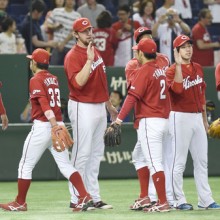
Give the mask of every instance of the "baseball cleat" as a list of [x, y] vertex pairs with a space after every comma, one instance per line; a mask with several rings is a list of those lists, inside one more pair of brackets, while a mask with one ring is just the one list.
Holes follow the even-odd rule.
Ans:
[[170, 207], [168, 203], [168, 202], [163, 203], [165, 204], [160, 204], [158, 201], [156, 204], [149, 207], [144, 208], [143, 211], [146, 212], [168, 212], [170, 211]]
[[113, 209], [112, 205], [107, 204], [102, 201], [101, 201], [94, 203], [94, 207], [98, 209]]
[[192, 205], [187, 203], [184, 203], [176, 207], [177, 211], [178, 210], [186, 211], [193, 210], [193, 206]]
[[146, 207], [148, 207], [152, 205], [149, 197], [147, 196], [143, 198], [138, 198], [133, 205], [130, 206], [130, 210], [141, 210]]
[[216, 210], [220, 209], [220, 205], [215, 202], [211, 203], [208, 207], [205, 207], [198, 205], [198, 209], [207, 210]]
[[0, 208], [4, 209], [2, 210], [11, 211], [27, 211], [27, 205], [26, 203], [22, 204], [22, 205], [18, 203], [15, 201], [5, 204], [0, 204]]
[[79, 198], [78, 204], [75, 205], [75, 207], [73, 207], [73, 212], [86, 211], [95, 210], [94, 205], [94, 204], [91, 197], [89, 196], [91, 195], [88, 195], [83, 198]]

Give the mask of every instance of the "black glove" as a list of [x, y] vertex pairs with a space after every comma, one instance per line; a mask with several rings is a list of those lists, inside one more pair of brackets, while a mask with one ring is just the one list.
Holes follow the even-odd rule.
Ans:
[[121, 125], [117, 124], [118, 123], [114, 123], [112, 124], [105, 130], [104, 139], [105, 146], [108, 146], [113, 147], [121, 144]]

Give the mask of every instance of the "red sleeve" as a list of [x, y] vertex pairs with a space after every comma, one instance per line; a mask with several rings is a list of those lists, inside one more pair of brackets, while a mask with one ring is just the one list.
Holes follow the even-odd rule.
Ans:
[[118, 118], [123, 121], [131, 110], [137, 101], [137, 98], [135, 96], [128, 94], [119, 113]]
[[[73, 53], [75, 54], [71, 53], [66, 56], [72, 56], [70, 57], [72, 58], [68, 57], [65, 61], [65, 71], [69, 82], [71, 82], [72, 86], [77, 88], [78, 89], [82, 89], [82, 87], [78, 85], [75, 78], [77, 74], [81, 71], [86, 62], [86, 60], [85, 60], [83, 66], [81, 61], [84, 60], [80, 57], [76, 56], [79, 54]], [[73, 61], [75, 62], [70, 62]]]
[[167, 69], [166, 74], [166, 79], [168, 87], [168, 89], [173, 91], [174, 92], [178, 94], [182, 93], [183, 89], [183, 83], [178, 83], [174, 81], [175, 69], [175, 65], [172, 65], [171, 67]]
[[6, 111], [3, 103], [1, 93], [0, 95], [0, 115], [6, 114]]
[[47, 111], [48, 110], [52, 110], [48, 102], [47, 97], [39, 97], [38, 99], [38, 103], [39, 102], [43, 112]]
[[220, 91], [220, 63], [216, 66], [215, 75], [216, 87], [217, 91]]
[[205, 28], [204, 30], [199, 27], [201, 26], [195, 25], [193, 29], [192, 30], [192, 34], [193, 40], [203, 40], [203, 36], [205, 32], [204, 33]]

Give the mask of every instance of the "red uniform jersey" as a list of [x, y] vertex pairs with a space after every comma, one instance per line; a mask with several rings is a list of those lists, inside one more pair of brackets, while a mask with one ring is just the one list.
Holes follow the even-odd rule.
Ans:
[[78, 102], [91, 103], [99, 103], [106, 102], [109, 97], [107, 81], [105, 66], [103, 60], [96, 49], [94, 49], [95, 57], [91, 68], [91, 72], [88, 80], [86, 84], [82, 87], [78, 85], [75, 78], [77, 74], [81, 71], [85, 64], [87, 60], [87, 48], [83, 48], [77, 45], [75, 45], [68, 53], [65, 58], [64, 66], [66, 75], [68, 79], [68, 86], [70, 91], [69, 96], [70, 99]]
[[[127, 64], [125, 68], [125, 75], [127, 83], [127, 88], [128, 88], [135, 76], [135, 71], [133, 70], [136, 70], [141, 67], [141, 65], [136, 58], [134, 58], [130, 60]], [[157, 55], [156, 60], [159, 66], [169, 67], [170, 63], [168, 57], [166, 55], [159, 53], [157, 53]]]
[[211, 39], [209, 33], [205, 27], [204, 27], [199, 23], [198, 23], [193, 27], [192, 32], [193, 48], [193, 52], [192, 61], [198, 63], [203, 66], [213, 66], [214, 64], [214, 52], [213, 48], [207, 49], [199, 49], [196, 42], [197, 40], [201, 40], [205, 43], [210, 43], [211, 41]]
[[171, 109], [172, 111], [183, 112], [193, 113], [202, 112], [203, 110], [203, 105], [205, 105], [205, 91], [206, 85], [204, 81], [204, 76], [203, 71], [201, 65], [191, 62], [193, 63], [187, 64], [183, 64], [181, 65], [182, 69], [183, 79], [182, 88], [182, 92], [176, 92], [173, 86], [174, 82], [174, 78], [176, 65], [174, 64], [166, 71], [167, 81], [168, 86], [169, 90], [171, 105]]
[[6, 114], [6, 113], [3, 103], [1, 93], [0, 96], [0, 115], [5, 114]]
[[32, 120], [36, 119], [45, 122], [49, 120], [45, 117], [45, 116], [38, 99], [42, 97], [46, 97], [48, 101], [50, 108], [54, 113], [55, 117], [57, 121], [62, 121], [61, 107], [60, 98], [60, 92], [57, 77], [45, 70], [41, 70], [43, 71], [39, 72], [32, 77], [30, 81], [29, 91], [30, 93], [30, 100], [32, 108], [31, 113]]
[[117, 47], [118, 40], [116, 37], [116, 31], [112, 28], [95, 28], [93, 31], [93, 32], [95, 39], [94, 39], [96, 47], [100, 54], [106, 66], [113, 66], [114, 64], [114, 59], [115, 51]]
[[216, 87], [217, 91], [220, 91], [220, 63], [216, 66], [215, 75], [216, 83]]
[[135, 116], [137, 119], [153, 117], [164, 118], [168, 118], [170, 110], [170, 105], [169, 105], [167, 88], [166, 83], [166, 77], [165, 73], [167, 66], [160, 65], [160, 62], [155, 61], [151, 61], [146, 63], [139, 68], [135, 74], [136, 75], [134, 79], [131, 83], [130, 90], [129, 88], [128, 94], [135, 96], [139, 100], [135, 108]]

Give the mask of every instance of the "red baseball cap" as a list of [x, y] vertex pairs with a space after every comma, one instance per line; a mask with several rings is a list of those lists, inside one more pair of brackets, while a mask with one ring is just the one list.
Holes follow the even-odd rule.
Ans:
[[80, 19], [76, 19], [73, 24], [73, 30], [77, 32], [82, 32], [88, 28], [91, 28], [92, 26], [88, 18], [78, 18]]
[[176, 37], [173, 42], [173, 48], [179, 47], [184, 44], [184, 43], [189, 42], [192, 44], [192, 41], [188, 36], [184, 35], [180, 35]]
[[154, 41], [154, 40], [147, 38], [143, 38], [145, 39], [141, 39], [141, 41], [136, 45], [131, 48], [134, 50], [139, 50], [145, 53], [152, 54], [152, 53], [156, 53], [157, 49], [157, 46], [155, 42]]
[[137, 43], [138, 41], [138, 39], [142, 36], [140, 35], [147, 34], [152, 34], [152, 31], [146, 27], [139, 27], [139, 28], [135, 30], [134, 35], [134, 39]]
[[49, 64], [50, 56], [49, 51], [48, 53], [45, 49], [39, 48], [37, 49], [35, 49], [32, 54], [33, 55], [27, 55], [26, 57], [33, 60], [38, 63], [47, 64]]

